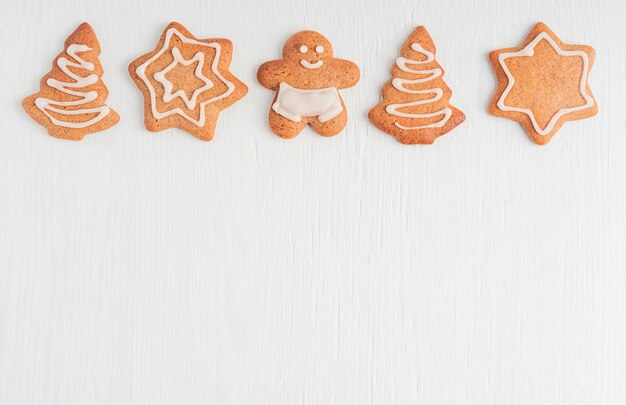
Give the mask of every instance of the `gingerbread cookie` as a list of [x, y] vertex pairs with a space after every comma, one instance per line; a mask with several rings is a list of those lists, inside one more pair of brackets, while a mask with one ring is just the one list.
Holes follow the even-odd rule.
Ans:
[[380, 129], [393, 136], [402, 144], [432, 144], [436, 139], [452, 130], [465, 120], [465, 114], [450, 104], [451, 90], [443, 80], [444, 71], [435, 59], [436, 48], [425, 27], [419, 26], [409, 37], [401, 49], [401, 54], [392, 68], [393, 79], [387, 82], [382, 88], [382, 101], [368, 113], [370, 121]]
[[533, 141], [540, 145], [548, 143], [565, 122], [587, 118], [597, 114], [598, 108], [588, 83], [588, 76], [594, 61], [595, 52], [591, 46], [564, 44], [544, 23], [538, 23], [519, 47], [502, 49], [491, 52], [490, 59], [498, 80], [498, 87], [489, 107], [489, 111], [494, 115], [511, 119], [520, 122]]
[[85, 135], [104, 130], [116, 124], [119, 120], [119, 115], [105, 104], [108, 94], [107, 88], [102, 81], [103, 69], [98, 57], [100, 53], [100, 47], [95, 33], [89, 24], [83, 23], [65, 40], [65, 49], [54, 60], [52, 70], [41, 79], [39, 92], [24, 99], [22, 105], [26, 112], [36, 121], [47, 129], [49, 134], [55, 137], [70, 140], [82, 140]]
[[198, 39], [179, 23], [172, 22], [164, 30], [155, 50], [140, 57], [130, 64], [129, 73], [144, 95], [144, 121], [148, 130], [156, 132], [175, 127], [180, 128], [205, 141], [210, 141], [213, 137], [219, 113], [243, 97], [249, 89], [229, 71], [233, 49], [231, 41], [227, 39]]
[[322, 136], [334, 136], [343, 130], [347, 122], [346, 109], [338, 90], [354, 86], [359, 81], [360, 71], [356, 64], [350, 61], [334, 58], [332, 46], [325, 37], [315, 31], [301, 31], [290, 37], [284, 45], [282, 53], [283, 59], [267, 62], [260, 66], [257, 73], [258, 81], [265, 87], [277, 92], [269, 112], [269, 125], [274, 133], [284, 138], [294, 138], [309, 124]]

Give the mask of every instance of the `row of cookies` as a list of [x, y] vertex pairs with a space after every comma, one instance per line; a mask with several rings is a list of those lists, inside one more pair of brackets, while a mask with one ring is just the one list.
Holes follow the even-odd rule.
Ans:
[[[205, 141], [213, 139], [219, 113], [246, 95], [248, 88], [229, 71], [233, 49], [231, 41], [224, 39], [198, 39], [179, 23], [171, 23], [166, 27], [155, 49], [132, 62], [128, 71], [144, 96], [145, 126], [154, 132], [174, 127], [182, 129]], [[565, 122], [589, 117], [597, 114], [597, 105], [588, 84], [589, 72], [594, 60], [594, 50], [590, 46], [566, 45], [543, 23], [538, 23], [520, 46], [491, 52], [490, 58], [498, 80], [498, 88], [489, 107], [490, 113], [519, 121], [536, 144], [546, 144]], [[346, 108], [338, 90], [356, 85], [360, 76], [359, 68], [351, 61], [335, 58], [331, 42], [315, 31], [302, 31], [290, 37], [284, 45], [281, 59], [265, 63], [258, 68], [257, 79], [263, 86], [276, 92], [269, 113], [269, 125], [273, 132], [284, 138], [294, 138], [309, 124], [319, 135], [332, 136], [342, 132], [347, 122]], [[449, 103], [452, 92], [443, 80], [444, 71], [435, 58], [436, 48], [426, 29], [420, 26], [408, 38], [391, 70], [392, 78], [382, 87], [382, 101], [369, 112], [369, 120], [383, 131], [392, 135], [403, 144], [430, 144], [462, 123], [466, 115]], [[109, 93], [102, 80], [103, 69], [99, 60], [100, 48], [96, 35], [89, 24], [83, 22], [65, 42], [65, 49], [56, 57], [51, 71], [41, 79], [40, 91], [24, 99], [22, 105], [31, 117], [46, 128], [51, 136], [79, 141], [86, 135], [111, 127], [119, 121], [119, 115], [105, 103]]]

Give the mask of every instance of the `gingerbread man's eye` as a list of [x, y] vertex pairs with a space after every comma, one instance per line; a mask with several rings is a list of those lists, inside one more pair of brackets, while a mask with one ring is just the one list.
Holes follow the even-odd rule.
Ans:
[[300, 48], [300, 52], [304, 54], [308, 52], [308, 47], [306, 45], [302, 45]]
[[315, 48], [315, 51], [318, 53], [323, 53], [325, 49], [324, 48], [323, 46], [319, 45]]

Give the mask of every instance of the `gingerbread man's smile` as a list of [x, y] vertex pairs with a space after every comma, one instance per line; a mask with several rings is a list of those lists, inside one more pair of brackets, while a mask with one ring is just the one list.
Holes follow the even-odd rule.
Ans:
[[[308, 69], [316, 69], [322, 66], [324, 62], [320, 59], [315, 62], [311, 62], [305, 59], [301, 59], [300, 64], [304, 67]], [[315, 47], [315, 51], [318, 55], [324, 52], [325, 48], [321, 45], [319, 45]], [[300, 53], [304, 54], [308, 54], [309, 49], [306, 45], [302, 45], [300, 48]]]
[[302, 59], [300, 62], [302, 66], [308, 69], [316, 69], [322, 66], [323, 65], [323, 61], [321, 60], [316, 61], [318, 62], [312, 63], [306, 60]]

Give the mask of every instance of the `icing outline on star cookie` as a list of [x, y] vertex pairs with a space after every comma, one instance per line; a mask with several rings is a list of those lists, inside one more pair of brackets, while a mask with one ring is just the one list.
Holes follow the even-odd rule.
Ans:
[[[595, 100], [591, 96], [587, 94], [586, 89], [589, 71], [589, 56], [583, 51], [568, 51], [561, 49], [550, 35], [543, 31], [531, 42], [520, 51], [503, 53], [498, 56], [498, 60], [509, 81], [507, 86], [496, 105], [503, 111], [511, 111], [524, 113], [529, 117], [534, 128], [537, 133], [542, 136], [548, 135], [554, 128], [560, 118], [564, 115], [572, 112], [581, 111], [594, 106]], [[505, 103], [506, 98], [514, 86], [515, 80], [508, 67], [505, 62], [507, 58], [516, 57], [529, 57], [534, 55], [534, 47], [542, 40], [546, 40], [558, 55], [563, 56], [580, 56], [583, 60], [583, 72], [580, 83], [580, 92], [586, 103], [580, 106], [561, 108], [551, 119], [546, 127], [542, 129], [537, 122], [534, 114], [531, 109], [507, 106]]]
[[[216, 101], [223, 99], [231, 95], [235, 89], [235, 85], [222, 76], [218, 70], [218, 66], [220, 58], [221, 47], [219, 43], [215, 42], [210, 43], [202, 42], [186, 37], [175, 28], [172, 27], [167, 30], [164, 44], [158, 52], [141, 65], [137, 67], [136, 72], [146, 85], [150, 94], [151, 102], [151, 109], [153, 116], [157, 119], [162, 119], [175, 114], [179, 115], [198, 127], [203, 127], [206, 121], [205, 112], [205, 106]], [[170, 42], [173, 35], [175, 35], [184, 43], [208, 47], [215, 49], [216, 54], [211, 65], [212, 72], [229, 88], [223, 93], [200, 103], [200, 112], [199, 121], [187, 115], [182, 109], [178, 107], [162, 112], [157, 111], [156, 106], [156, 93], [150, 81], [147, 77], [145, 72], [147, 67], [161, 56], [169, 47]], [[157, 77], [156, 73], [154, 79], [158, 81]], [[163, 102], [168, 102], [164, 98]]]
[[[165, 92], [163, 96], [163, 102], [169, 102], [173, 100], [177, 97], [180, 97], [189, 109], [195, 109], [197, 97], [204, 91], [213, 88], [214, 84], [202, 73], [202, 69], [204, 66], [204, 53], [198, 52], [189, 60], [184, 59], [181, 54], [179, 48], [175, 47], [171, 49], [174, 61], [163, 70], [154, 74], [154, 78], [164, 86]], [[173, 84], [164, 76], [179, 64], [185, 66], [189, 66], [197, 62], [198, 65], [194, 72], [195, 76], [199, 79], [204, 82], [205, 85], [195, 90], [191, 98], [188, 98], [186, 93], [182, 88], [173, 93], [172, 94]]]

